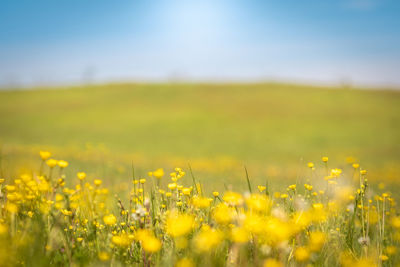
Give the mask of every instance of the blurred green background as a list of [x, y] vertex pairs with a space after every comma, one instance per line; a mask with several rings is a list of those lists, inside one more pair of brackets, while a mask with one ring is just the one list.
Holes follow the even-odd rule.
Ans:
[[195, 175], [206, 183], [206, 188], [221, 188], [224, 184], [236, 186], [245, 185], [243, 166], [247, 166], [252, 180], [256, 184], [264, 184], [267, 179], [271, 182], [285, 180], [291, 181], [309, 176], [307, 162], [314, 162], [318, 168], [322, 166], [321, 157], [328, 155], [330, 167], [350, 168], [346, 163], [346, 158], [351, 157], [369, 171], [369, 178], [391, 184], [396, 182], [399, 176], [400, 156], [400, 92], [385, 90], [363, 90], [344, 88], [306, 86], [286, 84], [114, 84], [58, 88], [36, 88], [28, 90], [0, 91], [0, 140], [2, 157], [1, 176], [12, 176], [27, 170], [16, 167], [37, 168], [40, 162], [38, 155], [39, 149], [49, 149], [57, 159], [65, 159], [71, 163], [67, 173], [72, 177], [78, 171], [87, 171], [93, 177], [103, 178], [108, 184], [116, 184], [115, 181], [130, 181], [132, 162], [138, 176], [146, 176], [147, 171], [162, 167], [168, 171], [177, 165], [187, 169], [188, 163], [192, 165]]

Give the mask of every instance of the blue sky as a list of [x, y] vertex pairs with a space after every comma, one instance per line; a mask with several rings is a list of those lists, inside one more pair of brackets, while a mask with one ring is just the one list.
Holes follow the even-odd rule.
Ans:
[[65, 84], [85, 82], [122, 81], [154, 81], [177, 80], [204, 81], [252, 81], [271, 80], [318, 83], [333, 83], [350, 82], [356, 84], [373, 86], [377, 85], [400, 86], [400, 3], [395, 0], [283, 0], [279, 1], [237, 0], [121, 0], [117, 1], [93, 0], [2, 0], [0, 4], [0, 85], [18, 85]]

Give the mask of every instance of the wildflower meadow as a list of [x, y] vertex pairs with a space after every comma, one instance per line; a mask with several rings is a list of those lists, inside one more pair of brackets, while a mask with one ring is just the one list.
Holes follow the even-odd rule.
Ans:
[[253, 184], [246, 170], [242, 190], [237, 192], [227, 188], [222, 191], [206, 191], [191, 169], [178, 167], [167, 169], [158, 168], [142, 176], [137, 176], [133, 165], [126, 195], [117, 195], [103, 185], [103, 181], [81, 170], [71, 177], [65, 176], [65, 170], [70, 168], [68, 160], [59, 160], [50, 151], [41, 151], [37, 155], [37, 167], [13, 179], [7, 177], [0, 179], [0, 260], [2, 266], [124, 266], [128, 265], [147, 266], [367, 266], [396, 266], [400, 261], [400, 218], [395, 200], [390, 192], [372, 189], [368, 179], [368, 171], [355, 162], [346, 167], [346, 171], [330, 165], [329, 158], [324, 155], [318, 163], [307, 162], [308, 178], [299, 180], [280, 191], [270, 191], [267, 179], [265, 184]]
[[188, 84], [113, 84], [65, 88], [39, 88], [23, 91], [13, 90], [0, 93], [0, 266], [322, 266], [398, 266], [400, 262], [400, 212], [397, 206], [399, 182], [399, 93], [391, 91], [357, 90], [275, 84], [192, 85]]

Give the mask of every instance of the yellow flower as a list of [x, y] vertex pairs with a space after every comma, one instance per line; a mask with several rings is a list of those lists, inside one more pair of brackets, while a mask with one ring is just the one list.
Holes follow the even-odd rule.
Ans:
[[324, 244], [326, 240], [326, 234], [322, 232], [311, 232], [310, 235], [310, 245], [309, 243], [310, 250], [315, 252], [320, 250]]
[[246, 198], [246, 203], [249, 209], [249, 210], [256, 211], [260, 211], [258, 212], [265, 211], [269, 206], [269, 201], [267, 197], [268, 196], [257, 194], [252, 194], [247, 200]]
[[208, 227], [203, 227], [201, 231], [195, 236], [193, 240], [194, 244], [195, 247], [198, 252], [207, 252], [216, 247], [220, 244], [223, 239], [223, 237], [222, 233], [217, 230], [212, 229]]
[[243, 203], [243, 199], [241, 195], [240, 194], [235, 192], [228, 191], [224, 193], [223, 200], [228, 204], [232, 206], [237, 206], [242, 204]]
[[214, 190], [213, 195], [214, 197], [218, 197], [219, 196], [219, 192], [215, 191]]
[[279, 245], [282, 242], [286, 241], [294, 234], [296, 229], [292, 226], [294, 225], [289, 223], [281, 220], [277, 218], [272, 217], [263, 222], [262, 229], [266, 237], [273, 246]]
[[25, 174], [21, 175], [21, 180], [26, 183], [27, 183], [32, 180], [32, 177], [28, 174]]
[[186, 195], [190, 195], [192, 190], [192, 188], [183, 188], [182, 191], [183, 194]]
[[335, 178], [339, 177], [342, 172], [342, 170], [337, 168], [333, 169], [332, 168], [330, 176]]
[[79, 180], [84, 180], [86, 177], [86, 173], [84, 172], [79, 172], [78, 171], [77, 176]]
[[389, 255], [394, 255], [396, 253], [397, 249], [395, 246], [388, 246], [386, 249], [386, 253]]
[[310, 254], [309, 250], [305, 247], [298, 247], [295, 252], [295, 257], [298, 262], [304, 262], [308, 260], [310, 256]]
[[51, 168], [55, 167], [57, 165], [58, 161], [54, 159], [48, 159], [46, 162], [47, 165]]
[[158, 169], [152, 172], [152, 176], [153, 176], [158, 179], [161, 179], [164, 175], [164, 170], [161, 168]]
[[314, 209], [320, 210], [324, 208], [322, 207], [324, 207], [322, 203], [315, 203], [312, 205]]
[[193, 206], [197, 207], [198, 208], [202, 208], [204, 209], [209, 207], [211, 202], [212, 202], [212, 199], [208, 198], [200, 197], [198, 197], [197, 196], [192, 198], [192, 202]]
[[191, 259], [187, 258], [183, 258], [179, 260], [178, 260], [175, 266], [176, 267], [195, 267], [195, 265]]
[[130, 237], [129, 239], [129, 235], [125, 234], [119, 234], [121, 235], [117, 235], [113, 236], [111, 240], [113, 244], [114, 244], [120, 247], [129, 247], [133, 240]]
[[381, 254], [379, 258], [383, 261], [387, 261], [389, 258], [389, 257], [383, 254], [382, 255]]
[[168, 186], [169, 189], [172, 190], [176, 189], [177, 185], [176, 183], [169, 183]]
[[339, 259], [341, 263], [342, 266], [347, 267], [375, 267], [379, 266], [375, 263], [375, 260], [371, 258], [363, 257], [357, 260], [354, 260], [354, 258], [351, 254], [347, 253], [342, 253], [342, 254]]
[[306, 164], [308, 165], [307, 166], [310, 168], [314, 168], [314, 163], [310, 162]]
[[143, 179], [139, 179], [139, 181], [142, 185], [143, 184], [146, 182], [146, 179], [142, 178]]
[[322, 161], [324, 162], [328, 162], [328, 157], [324, 156], [323, 158], [322, 156]]
[[400, 228], [400, 217], [393, 217], [391, 220], [391, 222], [392, 226], [396, 228]]
[[13, 214], [18, 212], [18, 206], [15, 204], [9, 202], [9, 203], [6, 204], [6, 209], [8, 212]]
[[166, 224], [166, 232], [173, 237], [177, 237], [182, 236], [187, 234], [192, 230], [194, 222], [194, 220], [193, 216], [186, 214], [179, 214], [175, 212], [173, 212], [168, 216]]
[[249, 234], [244, 228], [240, 227], [234, 227], [232, 230], [231, 237], [233, 242], [238, 243], [245, 243], [249, 241], [250, 240], [250, 236]]
[[[72, 215], [72, 211], [66, 210], [67, 209], [62, 209], [60, 210], [63, 215], [67, 216], [71, 216]], [[70, 227], [72, 227], [71, 225]]]
[[259, 185], [258, 188], [259, 192], [261, 193], [266, 190], [266, 186], [263, 186]]
[[359, 168], [360, 165], [358, 163], [354, 163], [353, 162], [352, 167], [355, 169]]
[[154, 237], [153, 233], [148, 230], [141, 229], [137, 231], [136, 235], [136, 239], [141, 242], [142, 246], [142, 247], [146, 252], [150, 253], [154, 253], [160, 250], [161, 248], [161, 241]]
[[59, 160], [58, 162], [58, 166], [61, 168], [65, 168], [70, 164], [68, 162], [63, 160]]
[[256, 234], [260, 234], [265, 228], [265, 222], [262, 217], [257, 215], [258, 214], [250, 213], [250, 212], [246, 214], [244, 222], [244, 228], [251, 233]]
[[82, 237], [78, 237], [77, 240], [78, 242], [82, 242], [83, 240], [83, 238]]
[[305, 189], [309, 191], [311, 191], [313, 188], [313, 186], [308, 184], [304, 184]]
[[21, 200], [22, 196], [22, 195], [16, 192], [13, 192], [15, 193], [7, 194], [7, 199], [10, 201], [17, 201]]
[[277, 260], [273, 258], [268, 258], [264, 263], [264, 267], [281, 267], [283, 266], [280, 261]]
[[50, 159], [51, 153], [48, 151], [40, 151], [39, 154], [42, 160], [44, 161], [48, 159], [49, 157]]
[[148, 238], [142, 241], [142, 246], [145, 251], [149, 253], [154, 253], [160, 250], [161, 248], [161, 244], [160, 239], [159, 241], [156, 237], [150, 236]]
[[234, 214], [233, 210], [224, 203], [221, 203], [217, 205], [213, 211], [212, 214], [213, 217], [216, 222], [223, 225], [228, 224], [232, 221]]
[[50, 187], [49, 183], [48, 183], [44, 181], [42, 182], [38, 185], [38, 190], [42, 192], [50, 191], [51, 187]]
[[289, 185], [288, 188], [288, 189], [292, 190], [296, 190], [296, 184], [291, 184], [293, 185]]
[[8, 231], [8, 226], [4, 224], [1, 223], [0, 226], [0, 235], [3, 235], [7, 233]]
[[104, 262], [109, 260], [110, 258], [110, 256], [107, 252], [103, 251], [101, 252], [99, 252], [98, 257], [101, 261], [105, 261]]
[[10, 185], [6, 185], [5, 187], [8, 193], [9, 192], [14, 192], [16, 190], [16, 186]]
[[117, 221], [117, 218], [112, 214], [108, 215], [107, 215], [103, 217], [103, 220], [106, 225], [115, 225]]
[[98, 179], [96, 179], [95, 178], [94, 183], [96, 186], [100, 186], [102, 184], [102, 180]]
[[64, 197], [62, 196], [64, 195], [58, 194], [55, 195], [55, 200], [58, 201], [62, 201]]

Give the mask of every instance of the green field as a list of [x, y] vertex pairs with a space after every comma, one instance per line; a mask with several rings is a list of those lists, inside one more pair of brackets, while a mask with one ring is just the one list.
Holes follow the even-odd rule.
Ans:
[[39, 149], [49, 149], [58, 158], [62, 158], [72, 163], [68, 171], [74, 172], [83, 168], [110, 183], [117, 178], [130, 177], [132, 160], [139, 175], [145, 175], [146, 171], [159, 167], [170, 169], [176, 165], [184, 167], [190, 162], [196, 174], [206, 181], [213, 179], [211, 185], [219, 180], [226, 184], [235, 184], [244, 177], [243, 165], [246, 165], [254, 182], [280, 178], [294, 179], [307, 174], [306, 163], [310, 161], [320, 164], [320, 156], [329, 156], [332, 166], [344, 167], [346, 157], [353, 156], [369, 171], [370, 177], [394, 183], [399, 176], [400, 156], [400, 91], [368, 90], [304, 86], [268, 83], [270, 84], [118, 84], [64, 88], [35, 88], [31, 90], [0, 91], [0, 144], [2, 148], [2, 173], [7, 176], [11, 166], [21, 162], [37, 166], [36, 154]]

